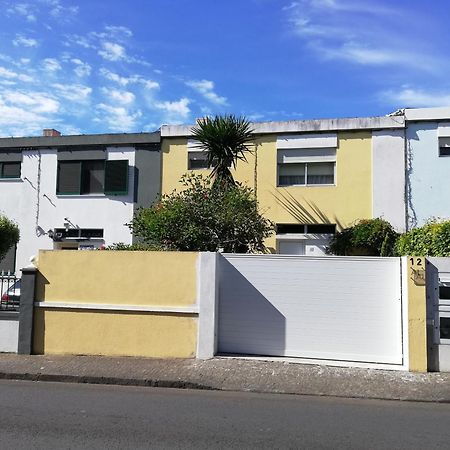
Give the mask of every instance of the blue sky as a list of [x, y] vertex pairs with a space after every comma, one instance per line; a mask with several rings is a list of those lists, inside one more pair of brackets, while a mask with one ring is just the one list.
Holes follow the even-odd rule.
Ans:
[[126, 1], [74, 0], [0, 0], [0, 136], [39, 135], [43, 127], [55, 127], [65, 134], [151, 131], [166, 123], [189, 123], [206, 114], [226, 113], [243, 114], [253, 120], [280, 120], [383, 115], [403, 107], [450, 106], [449, 9], [447, 1], [321, 0], [130, 0]]

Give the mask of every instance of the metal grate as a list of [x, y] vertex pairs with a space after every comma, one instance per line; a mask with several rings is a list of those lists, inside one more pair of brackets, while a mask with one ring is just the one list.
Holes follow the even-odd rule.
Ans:
[[0, 311], [15, 311], [19, 310], [20, 303], [21, 279], [16, 277], [15, 275], [2, 272], [0, 272]]

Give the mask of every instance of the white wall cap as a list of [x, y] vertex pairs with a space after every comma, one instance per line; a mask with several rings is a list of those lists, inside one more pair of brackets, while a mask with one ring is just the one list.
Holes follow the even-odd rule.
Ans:
[[405, 117], [407, 121], [412, 121], [443, 120], [450, 120], [450, 107], [438, 107], [434, 108], [425, 108], [409, 109], [405, 109]]
[[[314, 120], [302, 120], [263, 122], [256, 122], [252, 123], [252, 127], [257, 134], [307, 133], [316, 132], [369, 130], [376, 129], [387, 129], [404, 128], [405, 124], [403, 116], [381, 116], [377, 117], [355, 118], [320, 119]], [[163, 125], [161, 128], [161, 137], [186, 137], [191, 135], [191, 130], [194, 125]]]

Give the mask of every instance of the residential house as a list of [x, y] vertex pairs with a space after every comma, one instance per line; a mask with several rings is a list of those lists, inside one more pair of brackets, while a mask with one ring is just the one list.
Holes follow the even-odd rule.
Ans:
[[[271, 252], [276, 253], [308, 255], [323, 255], [330, 236], [336, 231], [349, 226], [357, 220], [382, 217], [391, 222], [399, 232], [405, 229], [404, 172], [404, 115], [365, 118], [311, 120], [253, 123], [255, 146], [252, 153], [247, 156], [247, 162], [238, 161], [234, 176], [237, 180], [247, 184], [255, 190], [263, 214], [277, 224], [276, 236], [268, 239], [266, 244]], [[161, 128], [162, 168], [162, 193], [169, 193], [180, 186], [179, 181], [182, 174], [190, 170], [198, 173], [209, 174], [205, 155], [190, 137], [192, 125], [168, 125]]]
[[37, 137], [0, 138], [0, 211], [19, 225], [21, 236], [17, 249], [13, 249], [1, 263], [0, 270], [17, 270], [29, 264], [30, 257], [37, 254], [39, 249], [91, 249], [119, 242], [132, 243], [133, 237], [127, 225], [137, 207], [151, 204], [160, 192], [160, 132], [147, 133], [82, 135], [63, 136], [55, 130], [44, 130], [44, 136]]
[[407, 223], [408, 229], [422, 225], [431, 218], [450, 218], [450, 203], [447, 196], [450, 191], [450, 107], [444, 108], [432, 108], [406, 109], [403, 113], [406, 119], [406, 134], [405, 149], [406, 157], [405, 176]]

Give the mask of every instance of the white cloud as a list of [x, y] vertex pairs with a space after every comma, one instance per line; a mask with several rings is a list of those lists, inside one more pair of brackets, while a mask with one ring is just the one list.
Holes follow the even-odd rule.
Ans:
[[134, 112], [129, 111], [126, 107], [120, 106], [114, 106], [103, 103], [99, 103], [96, 107], [99, 112], [103, 114], [101, 120], [102, 121], [107, 123], [109, 129], [113, 131], [129, 131], [135, 128], [138, 119], [142, 116], [142, 112], [138, 110]]
[[55, 93], [59, 96], [71, 101], [75, 102], [82, 103], [86, 102], [89, 98], [93, 88], [78, 84], [69, 84], [55, 83], [51, 85], [55, 89]]
[[14, 40], [12, 41], [15, 46], [33, 47], [37, 47], [38, 46], [38, 42], [37, 40], [32, 38], [28, 38], [22, 35], [18, 34]]
[[0, 95], [4, 102], [13, 104], [15, 106], [23, 106], [28, 108], [35, 113], [56, 113], [59, 109], [59, 102], [54, 98], [43, 92], [21, 91], [13, 91], [3, 91]]
[[36, 21], [36, 17], [34, 11], [34, 9], [32, 5], [28, 3], [19, 3], [15, 4], [12, 4], [6, 11], [9, 16], [21, 16], [25, 18], [28, 22], [34, 22]]
[[70, 35], [65, 37], [67, 40], [66, 45], [75, 44], [80, 46], [86, 49], [94, 49], [97, 47], [91, 43], [89, 39], [85, 36], [75, 35]]
[[20, 73], [20, 74], [0, 66], [0, 78], [12, 79], [16, 79], [20, 81], [26, 82], [30, 82], [33, 81], [33, 78], [25, 74]]
[[60, 0], [39, 0], [43, 3], [48, 5], [49, 9], [49, 14], [54, 18], [60, 20], [66, 21], [70, 21], [73, 17], [73, 16], [77, 15], [79, 11], [79, 7], [75, 5], [64, 6]]
[[121, 34], [127, 37], [131, 37], [133, 35], [132, 31], [128, 28], [124, 26], [123, 26], [106, 25], [104, 28], [106, 31], [113, 35], [119, 35]]
[[191, 111], [188, 105], [192, 102], [187, 98], [184, 97], [179, 100], [171, 102], [169, 101], [155, 102], [154, 107], [164, 112], [164, 117], [168, 122], [177, 123], [184, 120], [188, 119]]
[[127, 57], [125, 48], [122, 45], [107, 41], [101, 43], [102, 50], [98, 50], [98, 54], [105, 59], [111, 61], [117, 61], [126, 59]]
[[99, 72], [103, 76], [107, 79], [111, 81], [115, 82], [122, 86], [126, 86], [130, 84], [142, 84], [145, 88], [150, 90], [157, 89], [160, 87], [159, 83], [153, 80], [145, 78], [139, 75], [133, 75], [129, 77], [124, 77], [119, 75], [104, 68], [101, 68]]
[[379, 95], [382, 102], [397, 107], [438, 107], [450, 105], [450, 90], [446, 91], [441, 91], [417, 89], [407, 86], [403, 86], [399, 89], [391, 90], [386, 90]]
[[135, 96], [132, 92], [128, 91], [121, 91], [113, 89], [109, 89], [105, 87], [101, 89], [104, 95], [109, 98], [109, 99], [121, 104], [126, 105], [133, 103], [135, 100]]
[[110, 81], [113, 81], [123, 86], [125, 86], [129, 83], [129, 79], [127, 77], [123, 77], [119, 75], [104, 68], [100, 68], [100, 74]]
[[213, 81], [202, 79], [204, 80], [195, 80], [187, 81], [186, 84], [201, 94], [205, 98], [211, 102], [217, 105], [226, 105], [227, 101], [226, 97], [219, 96], [214, 90], [215, 85]]
[[446, 62], [445, 58], [437, 54], [435, 49], [427, 47], [426, 41], [421, 34], [424, 23], [408, 11], [403, 11], [394, 7], [386, 6], [372, 0], [299, 0], [283, 8], [292, 30], [316, 56], [322, 59], [340, 60], [362, 65], [400, 67], [404, 70], [411, 69], [418, 71], [439, 73]]
[[130, 29], [124, 26], [105, 25], [102, 32], [90, 32], [89, 35], [91, 37], [95, 37], [100, 39], [111, 38], [120, 40], [132, 37], [133, 33]]
[[74, 59], [69, 60], [76, 66], [74, 70], [75, 74], [79, 77], [89, 76], [91, 72], [92, 68], [88, 63], [84, 62], [77, 58], [72, 58]]
[[42, 61], [43, 69], [47, 72], [54, 72], [58, 71], [62, 69], [61, 65], [58, 60], [57, 60], [53, 58], [47, 58]]

